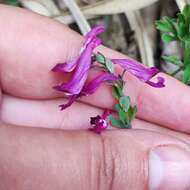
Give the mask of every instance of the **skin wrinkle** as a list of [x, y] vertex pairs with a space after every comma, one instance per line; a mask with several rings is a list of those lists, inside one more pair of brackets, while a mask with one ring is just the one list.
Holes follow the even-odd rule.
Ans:
[[[148, 181], [149, 177], [148, 178], [149, 174], [148, 172], [149, 170], [149, 165], [147, 161], [148, 161], [149, 157], [149, 150], [147, 150], [145, 154], [147, 155], [145, 157], [141, 157], [144, 159], [141, 161], [141, 168], [143, 169], [140, 169], [140, 174], [138, 170], [138, 175], [141, 176], [143, 176], [144, 179], [141, 181], [145, 184], [142, 184], [142, 188], [145, 190], [149, 189], [148, 188], [148, 183], [149, 185]], [[136, 141], [137, 144], [141, 144], [138, 146], [143, 148], [141, 149], [146, 149], [146, 148], [145, 144], [140, 141], [139, 141], [135, 139], [133, 140]]]
[[[93, 176], [92, 178], [93, 174], [93, 167], [92, 167], [94, 163], [93, 160], [93, 156], [91, 156], [89, 159], [90, 168], [89, 169], [89, 175], [90, 173], [89, 178], [89, 186], [91, 190], [93, 187]], [[89, 155], [94, 155], [92, 153], [92, 144], [93, 146], [92, 141], [90, 141], [89, 144]]]
[[101, 183], [100, 185], [101, 179], [101, 163], [100, 161], [100, 166], [98, 168], [98, 176], [97, 180], [98, 178], [97, 182], [98, 186], [97, 185], [97, 190], [101, 190], [100, 187]]
[[149, 160], [149, 154], [150, 150], [147, 150], [146, 155], [147, 156], [143, 158], [142, 163], [142, 175], [143, 175], [145, 179], [143, 180], [144, 184], [144, 190], [147, 190], [149, 185], [149, 163], [146, 161]]
[[[106, 188], [101, 185], [102, 186], [101, 190], [117, 190], [118, 186], [119, 188], [120, 186], [119, 182], [123, 183], [123, 176], [125, 176], [127, 183], [126, 189], [130, 189], [135, 187], [133, 183], [131, 183], [131, 175], [136, 177], [136, 178], [140, 178], [140, 181], [143, 175], [143, 179], [144, 185], [143, 183], [143, 188], [144, 190], [147, 186], [148, 182], [147, 183], [148, 173], [147, 165], [148, 165], [147, 161], [147, 157], [146, 156], [142, 162], [141, 160], [141, 167], [138, 169], [142, 168], [143, 172], [140, 169], [140, 174], [139, 172], [137, 173], [139, 177], [137, 177], [135, 172], [131, 167], [131, 163], [130, 162], [134, 155], [130, 158], [130, 154], [124, 161], [121, 154], [121, 150], [119, 150], [120, 145], [122, 144], [117, 144], [117, 141], [111, 137], [106, 135], [102, 135], [104, 136], [102, 142], [104, 149], [103, 153], [105, 158], [103, 163], [103, 173], [105, 177], [102, 177], [101, 180], [107, 181]], [[143, 148], [141, 149], [145, 149], [146, 147], [143, 143], [133, 138], [134, 142], [134, 144], [141, 144], [138, 146]], [[121, 163], [125, 161], [125, 167], [123, 168], [124, 165]], [[130, 135], [127, 137], [130, 138]], [[99, 184], [103, 184], [103, 181], [102, 183]], [[123, 173], [126, 172], [128, 173]]]
[[110, 147], [111, 153], [111, 160], [113, 169], [112, 167], [111, 172], [111, 174], [112, 176], [109, 189], [112, 190], [114, 186], [114, 180], [116, 177], [116, 171], [118, 163], [120, 163], [120, 155], [118, 149], [117, 151], [117, 146], [114, 145], [112, 141], [111, 142], [111, 147], [110, 145], [111, 149]]
[[[100, 136], [96, 136], [95, 138], [98, 142], [96, 145], [95, 143], [91, 138], [88, 138], [88, 145], [89, 154], [87, 155], [92, 155], [89, 158], [89, 177], [89, 189], [92, 190], [100, 190], [100, 183], [101, 171], [102, 149], [101, 138]], [[97, 146], [98, 143], [99, 146]], [[97, 149], [100, 148], [100, 150]]]
[[101, 140], [102, 158], [100, 170], [101, 170], [101, 176], [100, 181], [99, 190], [112, 190], [113, 186], [114, 175], [115, 169], [114, 159], [112, 153], [112, 139], [110, 137], [102, 136], [101, 134]]
[[[142, 184], [141, 185], [141, 189], [147, 190], [148, 184], [148, 175], [149, 177], [148, 170], [149, 172], [148, 167], [149, 148], [148, 150], [146, 145], [143, 141], [139, 141], [139, 139], [135, 138], [134, 139], [129, 132], [127, 136], [126, 137], [127, 139], [132, 138], [131, 141], [132, 141], [134, 145], [135, 143], [137, 147], [141, 147], [142, 150], [146, 150], [147, 150], [146, 153], [145, 153], [146, 155], [139, 160], [141, 162], [141, 166], [138, 171], [136, 169], [135, 171], [138, 172], [138, 175], [137, 175], [133, 173], [134, 171], [132, 170], [131, 169], [130, 165], [131, 165], [130, 161], [131, 161], [130, 155], [129, 154], [128, 159], [126, 159], [126, 167], [129, 172], [125, 174], [126, 178], [126, 181], [131, 182], [131, 179], [128, 177], [135, 176], [136, 180], [139, 178], [137, 176], [144, 179], [139, 180], [144, 183]], [[134, 188], [134, 183], [128, 183], [126, 189], [129, 189]], [[123, 169], [123, 167], [121, 166], [122, 168], [120, 169]], [[139, 131], [141, 130], [140, 128]], [[138, 155], [133, 155], [136, 156]], [[129, 170], [130, 167], [130, 172]], [[144, 160], [141, 160], [142, 159]], [[140, 169], [141, 168], [143, 169]]]

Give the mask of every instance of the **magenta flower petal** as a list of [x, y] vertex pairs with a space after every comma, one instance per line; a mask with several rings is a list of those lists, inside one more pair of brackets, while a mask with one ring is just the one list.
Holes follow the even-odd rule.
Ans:
[[77, 58], [73, 59], [73, 60], [66, 63], [60, 63], [56, 65], [52, 69], [53, 72], [69, 72], [73, 71], [77, 64], [78, 58]]
[[94, 38], [92, 42], [88, 44], [88, 45], [81, 55], [79, 60], [72, 78], [68, 83], [59, 85], [60, 86], [53, 87], [56, 89], [60, 91], [61, 91], [72, 94], [79, 94], [81, 91], [86, 81], [91, 64], [91, 57], [93, 49], [98, 45], [101, 44], [101, 40], [97, 38]]
[[158, 88], [160, 88], [165, 87], [164, 80], [165, 79], [161, 77], [157, 77], [158, 82], [157, 80], [157, 82], [147, 81], [146, 83], [150, 85], [151, 86]]
[[106, 120], [110, 114], [110, 111], [108, 110], [106, 110], [103, 112], [102, 119], [105, 119]]
[[78, 56], [74, 59], [68, 62], [64, 63], [60, 63], [58, 64], [54, 67], [53, 67], [52, 71], [55, 72], [69, 72], [73, 71], [78, 63], [79, 59], [80, 59], [80, 55], [83, 54], [83, 53], [88, 45], [92, 41], [93, 41], [94, 37], [95, 39], [97, 35], [105, 31], [105, 29], [103, 25], [98, 25], [96, 26], [88, 33], [87, 34], [85, 37], [85, 41]]
[[98, 115], [95, 117], [91, 117], [90, 120], [90, 124], [93, 125], [97, 125], [99, 121], [101, 118], [102, 117]]
[[127, 70], [127, 71], [131, 73], [141, 80], [145, 82], [152, 78], [154, 76], [158, 73], [159, 73], [159, 70], [158, 69], [154, 67], [150, 68], [145, 68], [143, 65], [136, 61], [131, 59], [114, 59], [111, 61], [115, 64], [116, 64], [120, 65], [123, 68]]
[[114, 81], [118, 80], [118, 77], [113, 74], [108, 73], [104, 73], [98, 76], [88, 84], [85, 86], [84, 87], [81, 93], [84, 95], [89, 95], [94, 93], [101, 84], [102, 82], [107, 81]]
[[[70, 106], [71, 106], [73, 102], [77, 99], [82, 96], [86, 96], [94, 93], [99, 86], [100, 86], [102, 82], [107, 81], [113, 81], [118, 80], [118, 77], [112, 74], [107, 73], [103, 73], [105, 74], [102, 74], [98, 76], [87, 85], [84, 87], [80, 93], [81, 94], [71, 95], [68, 102], [68, 103], [61, 105], [60, 104], [61, 110], [65, 109]], [[61, 86], [57, 85], [59, 86], [54, 86], [54, 90], [55, 89], [59, 91], [63, 91], [62, 90]], [[107, 116], [108, 115], [102, 115], [103, 119], [105, 119]], [[106, 112], [104, 113], [106, 114]]]
[[[151, 82], [150, 79], [160, 72], [157, 68], [153, 67], [149, 68], [144, 67], [143, 65], [136, 61], [131, 59], [113, 59], [112, 62], [119, 65], [138, 78], [142, 81], [154, 87], [163, 87], [164, 85], [164, 80], [161, 76], [159, 79], [158, 83]], [[160, 79], [161, 77], [162, 79], [162, 80]]]
[[70, 95], [68, 102], [65, 104], [60, 105], [58, 106], [62, 109], [60, 110], [63, 110], [67, 108], [73, 104], [76, 100], [78, 97], [78, 95], [72, 95], [71, 97]]
[[85, 37], [85, 38], [84, 49], [86, 45], [99, 34], [104, 32], [105, 31], [105, 27], [102, 25], [98, 25], [93, 28], [92, 29], [92, 30], [87, 33]]

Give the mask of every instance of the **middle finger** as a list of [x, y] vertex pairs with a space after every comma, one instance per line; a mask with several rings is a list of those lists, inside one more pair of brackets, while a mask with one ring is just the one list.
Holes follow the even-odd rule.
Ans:
[[[60, 111], [57, 106], [67, 100], [62, 98], [53, 100], [39, 100], [41, 101], [33, 100], [29, 100], [13, 97], [14, 96], [3, 95], [2, 107], [1, 118], [3, 122], [19, 126], [24, 126], [31, 127], [36, 126], [45, 128], [62, 129], [68, 130], [81, 129], [88, 129], [90, 126], [89, 122], [89, 118], [98, 115], [102, 114], [103, 110], [101, 109], [77, 102], [67, 109], [63, 111]], [[141, 120], [135, 119], [132, 124], [133, 129], [142, 129], [164, 134], [179, 138], [179, 139], [190, 143], [190, 139], [189, 135], [171, 130], [158, 125]]]

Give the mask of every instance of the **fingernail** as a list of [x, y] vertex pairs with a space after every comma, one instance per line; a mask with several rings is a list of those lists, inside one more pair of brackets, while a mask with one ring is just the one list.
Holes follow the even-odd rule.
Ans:
[[184, 149], [177, 146], [171, 145], [167, 145], [169, 146], [160, 146], [150, 151], [149, 158], [149, 189], [152, 190], [189, 190], [190, 188], [190, 152]]

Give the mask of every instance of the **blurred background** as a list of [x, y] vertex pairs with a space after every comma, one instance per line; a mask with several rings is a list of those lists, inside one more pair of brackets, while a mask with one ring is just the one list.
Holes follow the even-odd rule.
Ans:
[[[60, 22], [65, 24], [84, 35], [89, 31], [92, 26], [102, 22], [106, 26], [107, 30], [102, 36], [105, 45], [111, 48], [121, 52], [139, 61], [148, 66], [155, 66], [168, 73], [171, 73], [176, 70], [176, 65], [162, 61], [161, 56], [164, 55], [176, 54], [180, 56], [181, 52], [179, 45], [175, 42], [167, 44], [162, 44], [160, 32], [155, 28], [155, 21], [167, 15], [168, 16], [175, 17], [176, 13], [183, 9], [184, 5], [190, 2], [187, 0], [0, 0], [0, 3], [9, 4], [9, 5], [22, 7], [30, 10], [42, 15], [50, 17]], [[180, 78], [181, 73], [179, 72], [175, 77]]]

